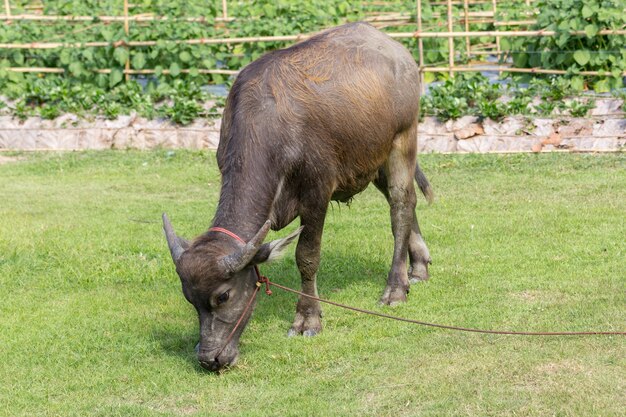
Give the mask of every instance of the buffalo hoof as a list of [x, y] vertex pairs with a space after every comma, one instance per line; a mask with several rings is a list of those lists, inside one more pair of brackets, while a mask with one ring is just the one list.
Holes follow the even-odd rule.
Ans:
[[300, 332], [296, 331], [298, 330], [291, 329], [289, 330], [287, 335], [288, 337], [292, 337], [301, 335], [305, 337], [311, 337], [315, 336], [321, 332], [318, 330], [311, 329]]
[[301, 335], [307, 337], [311, 337], [316, 335], [321, 332], [322, 329], [320, 315], [318, 314], [314, 314], [306, 317], [299, 313], [296, 313], [296, 317], [292, 326], [287, 335], [290, 337]]
[[418, 262], [412, 265], [409, 271], [409, 283], [413, 284], [425, 281], [429, 279], [428, 265], [432, 263], [431, 260], [424, 262]]
[[402, 303], [406, 302], [409, 290], [405, 288], [401, 287], [391, 287], [387, 286], [380, 301], [381, 304], [393, 306]]

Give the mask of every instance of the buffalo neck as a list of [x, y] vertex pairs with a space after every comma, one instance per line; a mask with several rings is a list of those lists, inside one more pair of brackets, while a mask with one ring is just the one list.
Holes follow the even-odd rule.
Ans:
[[249, 241], [259, 230], [264, 223], [269, 219], [272, 206], [277, 191], [279, 180], [268, 175], [270, 161], [264, 159], [261, 153], [248, 158], [235, 158], [229, 161], [222, 169], [222, 180], [219, 203], [213, 222], [213, 227], [222, 227], [236, 234], [245, 241]]

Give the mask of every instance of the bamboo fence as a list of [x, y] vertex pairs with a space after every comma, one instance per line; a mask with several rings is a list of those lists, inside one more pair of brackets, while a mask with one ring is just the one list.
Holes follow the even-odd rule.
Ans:
[[[465, 51], [468, 57], [490, 55], [501, 56], [501, 39], [515, 37], [538, 37], [555, 36], [558, 32], [546, 30], [497, 30], [475, 31], [470, 30], [470, 23], [484, 23], [491, 24], [496, 28], [504, 26], [526, 26], [534, 24], [535, 20], [505, 21], [497, 21], [497, 0], [458, 0], [430, 1], [430, 5], [446, 6], [446, 13], [434, 13], [433, 16], [446, 16], [446, 32], [424, 32], [422, 0], [416, 0], [416, 20], [412, 23], [412, 16], [400, 13], [390, 13], [367, 17], [368, 22], [407, 25], [415, 25], [415, 31], [405, 32], [388, 32], [389, 36], [398, 39], [416, 38], [418, 46], [418, 61], [422, 75], [427, 72], [447, 72], [452, 77], [457, 72], [495, 71], [500, 72], [542, 74], [567, 74], [565, 70], [551, 70], [539, 68], [517, 68], [500, 64], [456, 65], [454, 38], [465, 38]], [[11, 14], [10, 0], [4, 0], [5, 15], [0, 15], [0, 20], [8, 24], [14, 21], [27, 20], [49, 22], [57, 21], [78, 22], [101, 21], [107, 23], [122, 22], [127, 38], [130, 33], [130, 22], [175, 21], [200, 22], [209, 24], [215, 22], [230, 22], [234, 19], [228, 15], [227, 0], [221, 0], [221, 15], [209, 20], [203, 17], [189, 17], [177, 18], [140, 14], [131, 15], [128, 0], [124, 0], [123, 16], [58, 16], [35, 14]], [[103, 47], [123, 47], [127, 49], [157, 45], [157, 40], [145, 41], [41, 42], [19, 43], [0, 43], [0, 49], [17, 49], [32, 50], [43, 49]], [[233, 44], [263, 42], [298, 42], [308, 38], [314, 34], [293, 34], [295, 35], [184, 39], [173, 39], [165, 41], [173, 44], [198, 45]], [[424, 39], [447, 39], [447, 66], [426, 66], [424, 59]], [[9, 71], [25, 73], [65, 73], [65, 68], [21, 67], [10, 67]], [[215, 69], [199, 69], [195, 70], [181, 70], [180, 73], [218, 74], [233, 75], [239, 72], [235, 70]], [[133, 75], [158, 73], [155, 69], [134, 70], [130, 68], [130, 57], [125, 64], [123, 72], [127, 80]], [[472, 47], [470, 39], [481, 37], [495, 38], [495, 43]], [[626, 30], [614, 30], [602, 29], [596, 34], [617, 36], [626, 35]], [[492, 10], [472, 11], [471, 7], [477, 5], [491, 5]], [[599, 71], [580, 71], [580, 75], [599, 76], [606, 74]], [[112, 68], [93, 70], [98, 73], [110, 73]], [[454, 31], [454, 24], [462, 24], [464, 31]], [[570, 31], [570, 35], [585, 35], [585, 31]], [[389, 5], [389, 3], [383, 1], [367, 3], [372, 4]], [[532, 0], [516, 0], [530, 5]], [[159, 73], [168, 74], [169, 70], [160, 70]], [[485, 18], [486, 20], [472, 20], [477, 18]]]

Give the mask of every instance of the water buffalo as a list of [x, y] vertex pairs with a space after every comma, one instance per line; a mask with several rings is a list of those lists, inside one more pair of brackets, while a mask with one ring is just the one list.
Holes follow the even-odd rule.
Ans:
[[[416, 162], [416, 144], [419, 103], [418, 69], [412, 56], [403, 46], [367, 24], [357, 23], [334, 28], [288, 48], [268, 53], [242, 70], [230, 90], [223, 116], [217, 159], [222, 178], [220, 199], [212, 225], [233, 232], [232, 236], [211, 229], [189, 243], [176, 235], [166, 215], [163, 219], [168, 245], [187, 300], [196, 308], [200, 323], [199, 363], [206, 369], [217, 370], [237, 361], [239, 337], [251, 314], [249, 309], [231, 341], [219, 352], [255, 288], [256, 278], [254, 266], [274, 258], [299, 235], [296, 251], [297, 266], [301, 274], [303, 292], [316, 296], [316, 275], [320, 259], [320, 247], [326, 211], [331, 200], [346, 202], [373, 182], [389, 202], [394, 243], [393, 260], [381, 302], [387, 305], [405, 301], [411, 281], [428, 279], [429, 252], [421, 236], [415, 213], [416, 199], [414, 178], [426, 198], [432, 199], [431, 187]], [[290, 335], [314, 335], [321, 331], [321, 308], [317, 301], [300, 297]], [[302, 227], [283, 239], [262, 243], [268, 232], [284, 228], [298, 216]]]

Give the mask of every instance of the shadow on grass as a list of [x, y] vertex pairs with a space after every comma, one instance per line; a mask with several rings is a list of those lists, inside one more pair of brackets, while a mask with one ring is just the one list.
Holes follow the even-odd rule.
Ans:
[[170, 326], [159, 326], [156, 321], [151, 332], [152, 337], [156, 340], [161, 351], [167, 355], [175, 358], [188, 365], [189, 369], [201, 374], [208, 373], [199, 364], [196, 358], [195, 347], [198, 342], [198, 332], [194, 330], [184, 330], [177, 328], [173, 328]]

